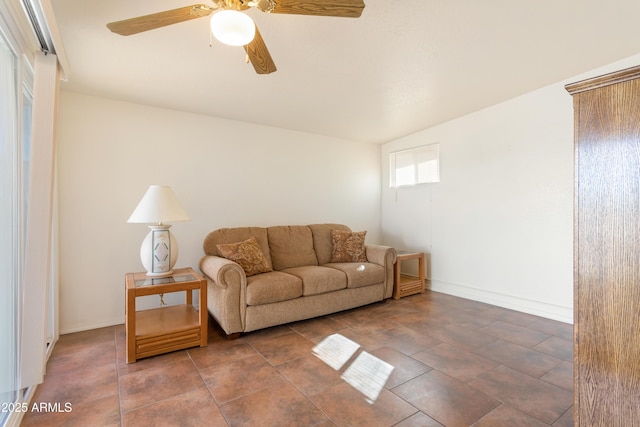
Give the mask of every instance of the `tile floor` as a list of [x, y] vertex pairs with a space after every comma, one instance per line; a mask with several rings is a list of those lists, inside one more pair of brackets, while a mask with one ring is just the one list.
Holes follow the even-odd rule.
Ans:
[[[141, 360], [132, 364], [125, 364], [125, 334], [123, 325], [61, 336], [49, 361], [45, 381], [37, 390], [33, 402], [71, 404], [71, 412], [29, 412], [22, 421], [23, 426], [305, 426], [573, 426], [572, 325], [443, 294], [428, 291], [424, 294], [376, 304], [319, 318], [246, 334], [237, 340], [226, 340], [217, 327], [210, 327], [208, 347], [185, 350]], [[348, 363], [337, 372], [311, 353], [315, 345], [335, 332], [361, 345], [361, 349], [395, 366], [374, 404], [368, 403], [363, 395], [340, 377]]]

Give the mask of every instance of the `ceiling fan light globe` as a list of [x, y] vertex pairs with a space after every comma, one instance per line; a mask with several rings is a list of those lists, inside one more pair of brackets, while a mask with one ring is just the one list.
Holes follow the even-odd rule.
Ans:
[[212, 34], [216, 39], [225, 44], [233, 46], [242, 46], [246, 45], [252, 41], [255, 35], [255, 25], [252, 19], [247, 15], [241, 12], [233, 10], [224, 10], [214, 14], [211, 19], [210, 24]]

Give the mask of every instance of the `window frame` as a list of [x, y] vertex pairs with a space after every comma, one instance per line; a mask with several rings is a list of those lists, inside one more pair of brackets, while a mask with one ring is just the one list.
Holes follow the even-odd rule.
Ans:
[[[417, 185], [435, 183], [440, 182], [440, 150], [439, 143], [432, 143], [402, 150], [394, 151], [389, 153], [389, 188], [409, 187]], [[407, 169], [404, 173], [406, 177], [399, 179], [399, 173], [403, 173], [401, 169]], [[435, 162], [432, 164], [426, 164], [431, 162]], [[397, 163], [401, 163], [400, 167]]]

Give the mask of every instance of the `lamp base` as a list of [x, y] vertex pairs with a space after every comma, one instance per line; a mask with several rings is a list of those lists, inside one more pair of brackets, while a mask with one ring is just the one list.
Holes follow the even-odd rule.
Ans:
[[172, 270], [169, 271], [164, 273], [155, 273], [147, 271], [146, 276], [152, 278], [160, 278], [169, 277], [173, 275], [174, 271]]
[[177, 260], [178, 254], [178, 246], [176, 241], [169, 229], [172, 225], [153, 225], [149, 227], [151, 230], [144, 240], [140, 250], [141, 261], [147, 273], [147, 277], [154, 277], [158, 278], [171, 276], [173, 273], [173, 268]]

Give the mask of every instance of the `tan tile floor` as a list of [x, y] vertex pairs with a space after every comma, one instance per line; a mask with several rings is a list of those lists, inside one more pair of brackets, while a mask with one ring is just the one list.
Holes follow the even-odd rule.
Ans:
[[[214, 325], [210, 329], [208, 346], [175, 352], [126, 364], [124, 352], [125, 335], [123, 325], [61, 336], [48, 365], [45, 381], [37, 390], [33, 402], [71, 404], [71, 412], [49, 413], [27, 413], [22, 426], [312, 426], [573, 426], [572, 325], [430, 291], [422, 295], [393, 300], [319, 318], [246, 334], [236, 340], [226, 340]], [[350, 362], [336, 372], [312, 353], [313, 346], [335, 332], [362, 345], [358, 352], [365, 351], [395, 367], [373, 405], [363, 395], [340, 377]]]

